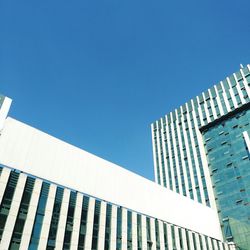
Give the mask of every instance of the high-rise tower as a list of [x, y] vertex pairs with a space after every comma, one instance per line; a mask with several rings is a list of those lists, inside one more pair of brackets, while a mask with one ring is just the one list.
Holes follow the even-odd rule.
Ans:
[[178, 108], [168, 114], [152, 124], [152, 133], [154, 160], [155, 176], [156, 182], [174, 191], [213, 208], [218, 211], [225, 238], [228, 240], [234, 240], [243, 247], [250, 246], [250, 156], [250, 108], [250, 64], [238, 71]]

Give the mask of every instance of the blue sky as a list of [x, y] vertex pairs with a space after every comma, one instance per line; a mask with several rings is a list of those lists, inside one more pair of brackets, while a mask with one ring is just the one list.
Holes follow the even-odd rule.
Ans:
[[151, 123], [238, 69], [240, 63], [245, 64], [250, 63], [250, 0], [232, 1], [192, 1], [147, 1], [92, 0], [70, 1], [15, 1], [0, 1], [0, 92], [12, 98], [11, 116], [88, 151], [122, 166], [148, 178], [153, 179], [153, 165], [150, 127]]

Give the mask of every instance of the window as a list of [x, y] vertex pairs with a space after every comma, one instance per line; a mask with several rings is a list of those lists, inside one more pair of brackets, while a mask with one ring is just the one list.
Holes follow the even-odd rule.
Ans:
[[94, 217], [93, 226], [92, 241], [92, 245], [91, 249], [96, 250], [97, 248], [98, 241], [99, 227], [100, 211], [101, 201], [97, 200], [96, 199], [95, 204]]
[[71, 191], [70, 196], [69, 205], [68, 209], [66, 225], [65, 229], [64, 238], [63, 249], [70, 249], [71, 237], [73, 229], [74, 214], [75, 210], [76, 202], [76, 195], [77, 193], [73, 191]]
[[34, 185], [35, 179], [30, 177], [28, 177], [25, 185], [24, 190], [21, 201], [17, 217], [13, 232], [9, 249], [15, 249], [19, 248], [20, 243], [27, 215], [30, 201]]
[[20, 174], [13, 171], [11, 171], [9, 179], [3, 196], [1, 205], [0, 206], [0, 240], [1, 240], [3, 232], [9, 212], [12, 202], [12, 197], [13, 199], [15, 189], [18, 181], [19, 175]]
[[58, 227], [62, 202], [63, 197], [64, 189], [60, 187], [57, 187], [56, 195], [53, 209], [51, 222], [50, 227], [48, 240], [47, 245], [47, 250], [52, 250], [55, 248], [56, 238]]
[[84, 248], [85, 239], [86, 231], [87, 218], [89, 202], [89, 197], [85, 196], [83, 197], [82, 206], [81, 218], [80, 225], [80, 229], [78, 243], [78, 250], [83, 250]]
[[41, 190], [38, 204], [35, 219], [33, 229], [31, 236], [29, 248], [29, 250], [37, 249], [38, 247], [42, 225], [45, 214], [45, 209], [47, 202], [48, 195], [50, 187], [50, 184], [44, 182], [43, 181]]

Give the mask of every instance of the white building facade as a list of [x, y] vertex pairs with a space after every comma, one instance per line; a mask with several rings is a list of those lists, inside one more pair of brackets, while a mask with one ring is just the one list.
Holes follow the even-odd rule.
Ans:
[[109, 250], [116, 249], [164, 249], [221, 250], [234, 249], [234, 246], [223, 242], [218, 216], [215, 210], [191, 200], [116, 165], [57, 139], [10, 117], [6, 118], [11, 101], [8, 97], [3, 97], [0, 106], [1, 123], [0, 150], [0, 249], [50, 249], [101, 249]]

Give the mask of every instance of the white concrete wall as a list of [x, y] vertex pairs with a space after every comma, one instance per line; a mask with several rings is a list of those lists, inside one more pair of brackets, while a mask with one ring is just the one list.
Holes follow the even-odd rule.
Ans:
[[164, 188], [144, 178], [105, 160], [53, 137], [49, 135], [11, 118], [7, 118], [0, 139], [0, 163], [5, 165], [45, 179], [116, 204], [159, 219], [168, 222], [193, 230], [217, 239], [222, 239], [220, 227], [217, 215], [215, 211], [205, 206]]

